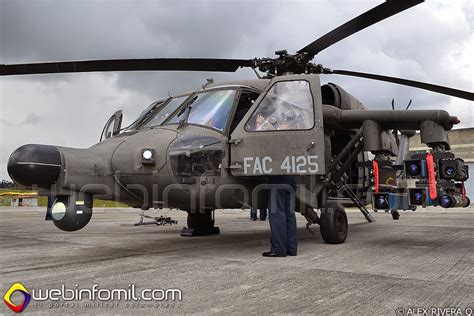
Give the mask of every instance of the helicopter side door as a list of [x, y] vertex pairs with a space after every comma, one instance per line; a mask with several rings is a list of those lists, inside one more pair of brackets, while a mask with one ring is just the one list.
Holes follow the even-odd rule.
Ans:
[[325, 173], [324, 144], [324, 138], [321, 95], [319, 76], [315, 75], [293, 75], [274, 78], [262, 93], [230, 136], [230, 155], [229, 168], [233, 176], [291, 175], [312, 175]]

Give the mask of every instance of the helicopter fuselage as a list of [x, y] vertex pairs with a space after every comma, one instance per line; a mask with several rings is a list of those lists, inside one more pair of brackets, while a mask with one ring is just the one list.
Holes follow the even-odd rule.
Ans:
[[[369, 111], [355, 98], [335, 84], [321, 86], [318, 74], [280, 76], [270, 80], [264, 79], [204, 87], [200, 90], [154, 103], [129, 127], [121, 129], [121, 111], [117, 112], [108, 120], [99, 143], [85, 149], [38, 145], [26, 145], [19, 148], [11, 155], [8, 166], [10, 176], [19, 184], [39, 187], [40, 193], [72, 204], [91, 205], [93, 197], [118, 201], [140, 208], [178, 208], [189, 212], [212, 210], [218, 208], [263, 208], [267, 206], [268, 180], [270, 176], [294, 176], [297, 183], [296, 202], [299, 211], [324, 207], [328, 198], [338, 198], [340, 188], [350, 188], [353, 200], [362, 205], [367, 202], [367, 193], [372, 187], [368, 169], [359, 166], [368, 160], [368, 152], [374, 154], [376, 159], [390, 161], [390, 157], [405, 156], [407, 152], [399, 152], [395, 130], [403, 128], [409, 130], [421, 130], [425, 143], [449, 149], [446, 133], [458, 120], [442, 110], [408, 111]], [[396, 186], [393, 176], [391, 186]]]

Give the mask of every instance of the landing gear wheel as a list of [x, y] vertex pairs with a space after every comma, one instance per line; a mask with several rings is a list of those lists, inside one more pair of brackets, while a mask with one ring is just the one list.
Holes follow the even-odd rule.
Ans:
[[187, 223], [188, 227], [184, 227], [181, 232], [181, 236], [189, 237], [198, 236], [213, 235], [220, 234], [220, 230], [219, 227], [215, 227], [214, 212], [213, 210], [207, 210], [203, 212], [198, 211], [192, 212], [188, 212]]
[[320, 225], [320, 229], [323, 239], [326, 243], [333, 244], [339, 244], [343, 243], [346, 239], [348, 232], [348, 226], [347, 217], [346, 213], [344, 209], [339, 203], [329, 202], [325, 208], [321, 209]]

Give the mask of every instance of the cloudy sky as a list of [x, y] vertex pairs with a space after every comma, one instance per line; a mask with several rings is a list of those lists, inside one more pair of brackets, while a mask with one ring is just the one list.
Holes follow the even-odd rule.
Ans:
[[[334, 28], [382, 2], [378, 0], [249, 1], [245, 0], [196, 1], [120, 1], [97, 0], [90, 1], [0, 0], [0, 64], [97, 59], [172, 57], [204, 57], [235, 58], [272, 57], [275, 50], [285, 49], [292, 53]], [[208, 77], [221, 81], [256, 77], [250, 70], [240, 70], [234, 74], [175, 72], [96, 73], [5, 77], [0, 79], [0, 179], [8, 179], [6, 165], [10, 152], [25, 143], [40, 143], [76, 147], [87, 147], [97, 142], [103, 126], [110, 115], [118, 109], [124, 109], [124, 124], [133, 120], [149, 103], [170, 94], [176, 94], [198, 88]], [[472, 91], [474, 72], [472, 58], [474, 54], [474, 1], [466, 0], [427, 1], [386, 20], [332, 46], [316, 57], [315, 61], [331, 68], [370, 72], [402, 77]], [[413, 98], [413, 109], [431, 108], [447, 110], [461, 118], [463, 127], [474, 127], [474, 107], [472, 102], [444, 96], [422, 90], [368, 80], [333, 75], [322, 78], [341, 85], [371, 109], [389, 109], [391, 99], [395, 98], [397, 107], [402, 108]]]

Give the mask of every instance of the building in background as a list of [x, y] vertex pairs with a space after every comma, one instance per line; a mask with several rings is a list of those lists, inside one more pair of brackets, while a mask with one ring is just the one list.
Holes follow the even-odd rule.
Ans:
[[[27, 206], [34, 207], [38, 206], [38, 196], [37, 192], [1, 192], [0, 195], [0, 205], [21, 206]], [[4, 204], [7, 203], [9, 204]]]
[[11, 206], [23, 206], [34, 207], [38, 206], [38, 199], [37, 197], [25, 196], [20, 196], [22, 195], [18, 196], [12, 197], [11, 204]]

